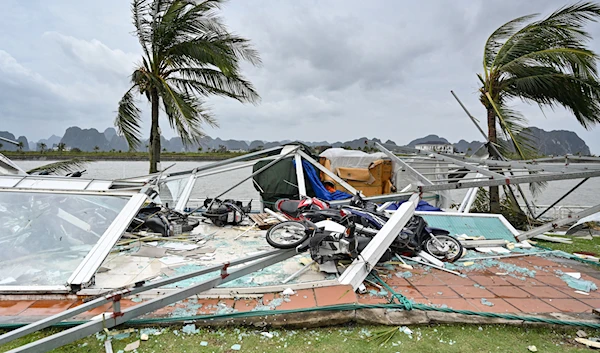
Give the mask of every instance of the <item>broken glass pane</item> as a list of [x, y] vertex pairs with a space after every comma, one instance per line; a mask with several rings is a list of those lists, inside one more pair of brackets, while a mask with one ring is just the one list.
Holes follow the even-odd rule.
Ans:
[[66, 285], [69, 277], [102, 236], [107, 229], [128, 202], [129, 197], [27, 192], [12, 192], [0, 192], [0, 290], [5, 286], [55, 286]]

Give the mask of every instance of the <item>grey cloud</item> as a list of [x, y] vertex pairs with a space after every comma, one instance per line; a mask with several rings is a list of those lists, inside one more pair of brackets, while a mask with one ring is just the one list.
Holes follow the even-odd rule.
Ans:
[[[243, 66], [245, 76], [254, 83], [262, 97], [262, 103], [256, 106], [218, 98], [207, 100], [222, 127], [205, 131], [212, 136], [247, 140], [262, 139], [344, 140], [365, 136], [404, 143], [422, 135], [434, 133], [453, 141], [479, 139], [480, 135], [448, 92], [454, 89], [475, 116], [482, 118], [485, 113], [478, 100], [478, 81], [475, 74], [481, 71], [483, 46], [488, 35], [501, 24], [518, 16], [538, 12], [547, 14], [565, 3], [558, 0], [429, 1], [281, 0], [228, 1], [223, 9], [225, 21], [233, 31], [251, 39], [263, 58], [263, 67]], [[117, 102], [126, 89], [132, 67], [139, 58], [139, 45], [133, 36], [128, 1], [78, 2], [64, 0], [23, 2], [15, 0], [3, 2], [6, 15], [0, 15], [0, 69], [7, 71], [0, 78], [0, 119], [13, 133], [34, 138], [47, 138], [51, 133], [60, 134], [70, 125], [103, 129], [112, 125]], [[522, 109], [532, 124], [548, 129], [573, 129], [584, 137], [597, 154], [600, 150], [600, 142], [593, 138], [594, 132], [583, 131], [568, 113], [559, 109], [544, 116], [537, 108], [515, 101], [515, 108]], [[595, 25], [588, 28], [596, 37], [591, 46], [600, 53], [600, 27]], [[163, 123], [163, 131], [168, 138], [175, 134]]]

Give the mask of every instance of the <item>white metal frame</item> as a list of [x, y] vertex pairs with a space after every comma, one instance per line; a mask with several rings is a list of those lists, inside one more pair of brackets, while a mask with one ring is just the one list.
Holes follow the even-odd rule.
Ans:
[[415, 208], [418, 204], [419, 200], [418, 194], [413, 194], [408, 201], [403, 203], [358, 256], [339, 278], [339, 283], [351, 285], [355, 291], [361, 284], [380, 259], [396, 237], [411, 218], [415, 212]]
[[[21, 193], [56, 194], [66, 194], [104, 196], [129, 197], [128, 201], [94, 246], [88, 253], [72, 274], [65, 285], [39, 286], [0, 286], [0, 293], [15, 292], [40, 292], [51, 293], [66, 292], [86, 286], [92, 279], [95, 273], [107, 256], [114, 245], [124, 232], [149, 196], [154, 194], [154, 188], [149, 186], [142, 188], [139, 183], [128, 183], [124, 185], [134, 185], [138, 187], [110, 189], [115, 185], [110, 181], [50, 176], [16, 176], [0, 176], [0, 182], [5, 181], [0, 188], [0, 193], [14, 192]], [[46, 188], [52, 186], [55, 188]]]
[[144, 190], [131, 198], [101, 237], [100, 239], [69, 278], [68, 283], [71, 287], [81, 288], [85, 286], [91, 281], [97, 270], [108, 255], [115, 244], [120, 238], [148, 198], [148, 196]]

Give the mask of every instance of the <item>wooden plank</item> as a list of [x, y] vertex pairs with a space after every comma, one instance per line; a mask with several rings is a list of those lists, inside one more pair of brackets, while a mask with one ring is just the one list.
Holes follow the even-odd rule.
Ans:
[[264, 230], [268, 229], [274, 225], [280, 223], [280, 221], [275, 219], [270, 215], [266, 213], [262, 213], [260, 214], [250, 214], [249, 217], [252, 221], [256, 223], [257, 227], [262, 230]]

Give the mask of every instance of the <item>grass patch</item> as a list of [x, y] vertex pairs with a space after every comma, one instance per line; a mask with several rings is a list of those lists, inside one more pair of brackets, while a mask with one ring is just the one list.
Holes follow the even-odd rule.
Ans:
[[538, 245], [556, 250], [561, 250], [568, 253], [579, 252], [593, 253], [594, 254], [600, 255], [600, 237], [593, 237], [593, 239], [589, 240], [576, 237], [568, 237], [574, 240], [572, 244], [557, 243], [544, 241], [536, 239], [534, 239]]
[[[142, 342], [137, 352], [141, 353], [150, 352], [189, 353], [196, 352], [233, 352], [231, 347], [238, 343], [241, 347], [240, 352], [280, 352], [297, 353], [320, 352], [345, 352], [349, 353], [380, 352], [459, 352], [463, 353], [476, 352], [528, 352], [527, 347], [534, 344], [540, 352], [583, 352], [589, 350], [574, 341], [576, 328], [559, 328], [508, 326], [499, 325], [489, 326], [465, 325], [434, 325], [432, 326], [411, 326], [412, 336], [398, 330], [383, 346], [375, 339], [378, 332], [388, 331], [393, 327], [375, 326], [343, 326], [314, 329], [288, 330], [264, 330], [273, 334], [272, 338], [261, 336], [261, 330], [248, 328], [222, 328], [218, 329], [202, 328], [196, 334], [183, 334], [181, 325], [165, 328], [159, 336], [151, 335], [149, 341]], [[94, 335], [55, 350], [55, 352], [104, 352], [104, 341]], [[2, 352], [56, 332], [58, 330], [43, 330], [1, 347]], [[126, 345], [139, 339], [139, 331], [135, 331], [127, 338], [112, 341], [114, 353], [124, 349]], [[587, 329], [588, 335], [593, 336], [600, 333]], [[207, 342], [208, 346], [202, 346], [201, 341]]]

